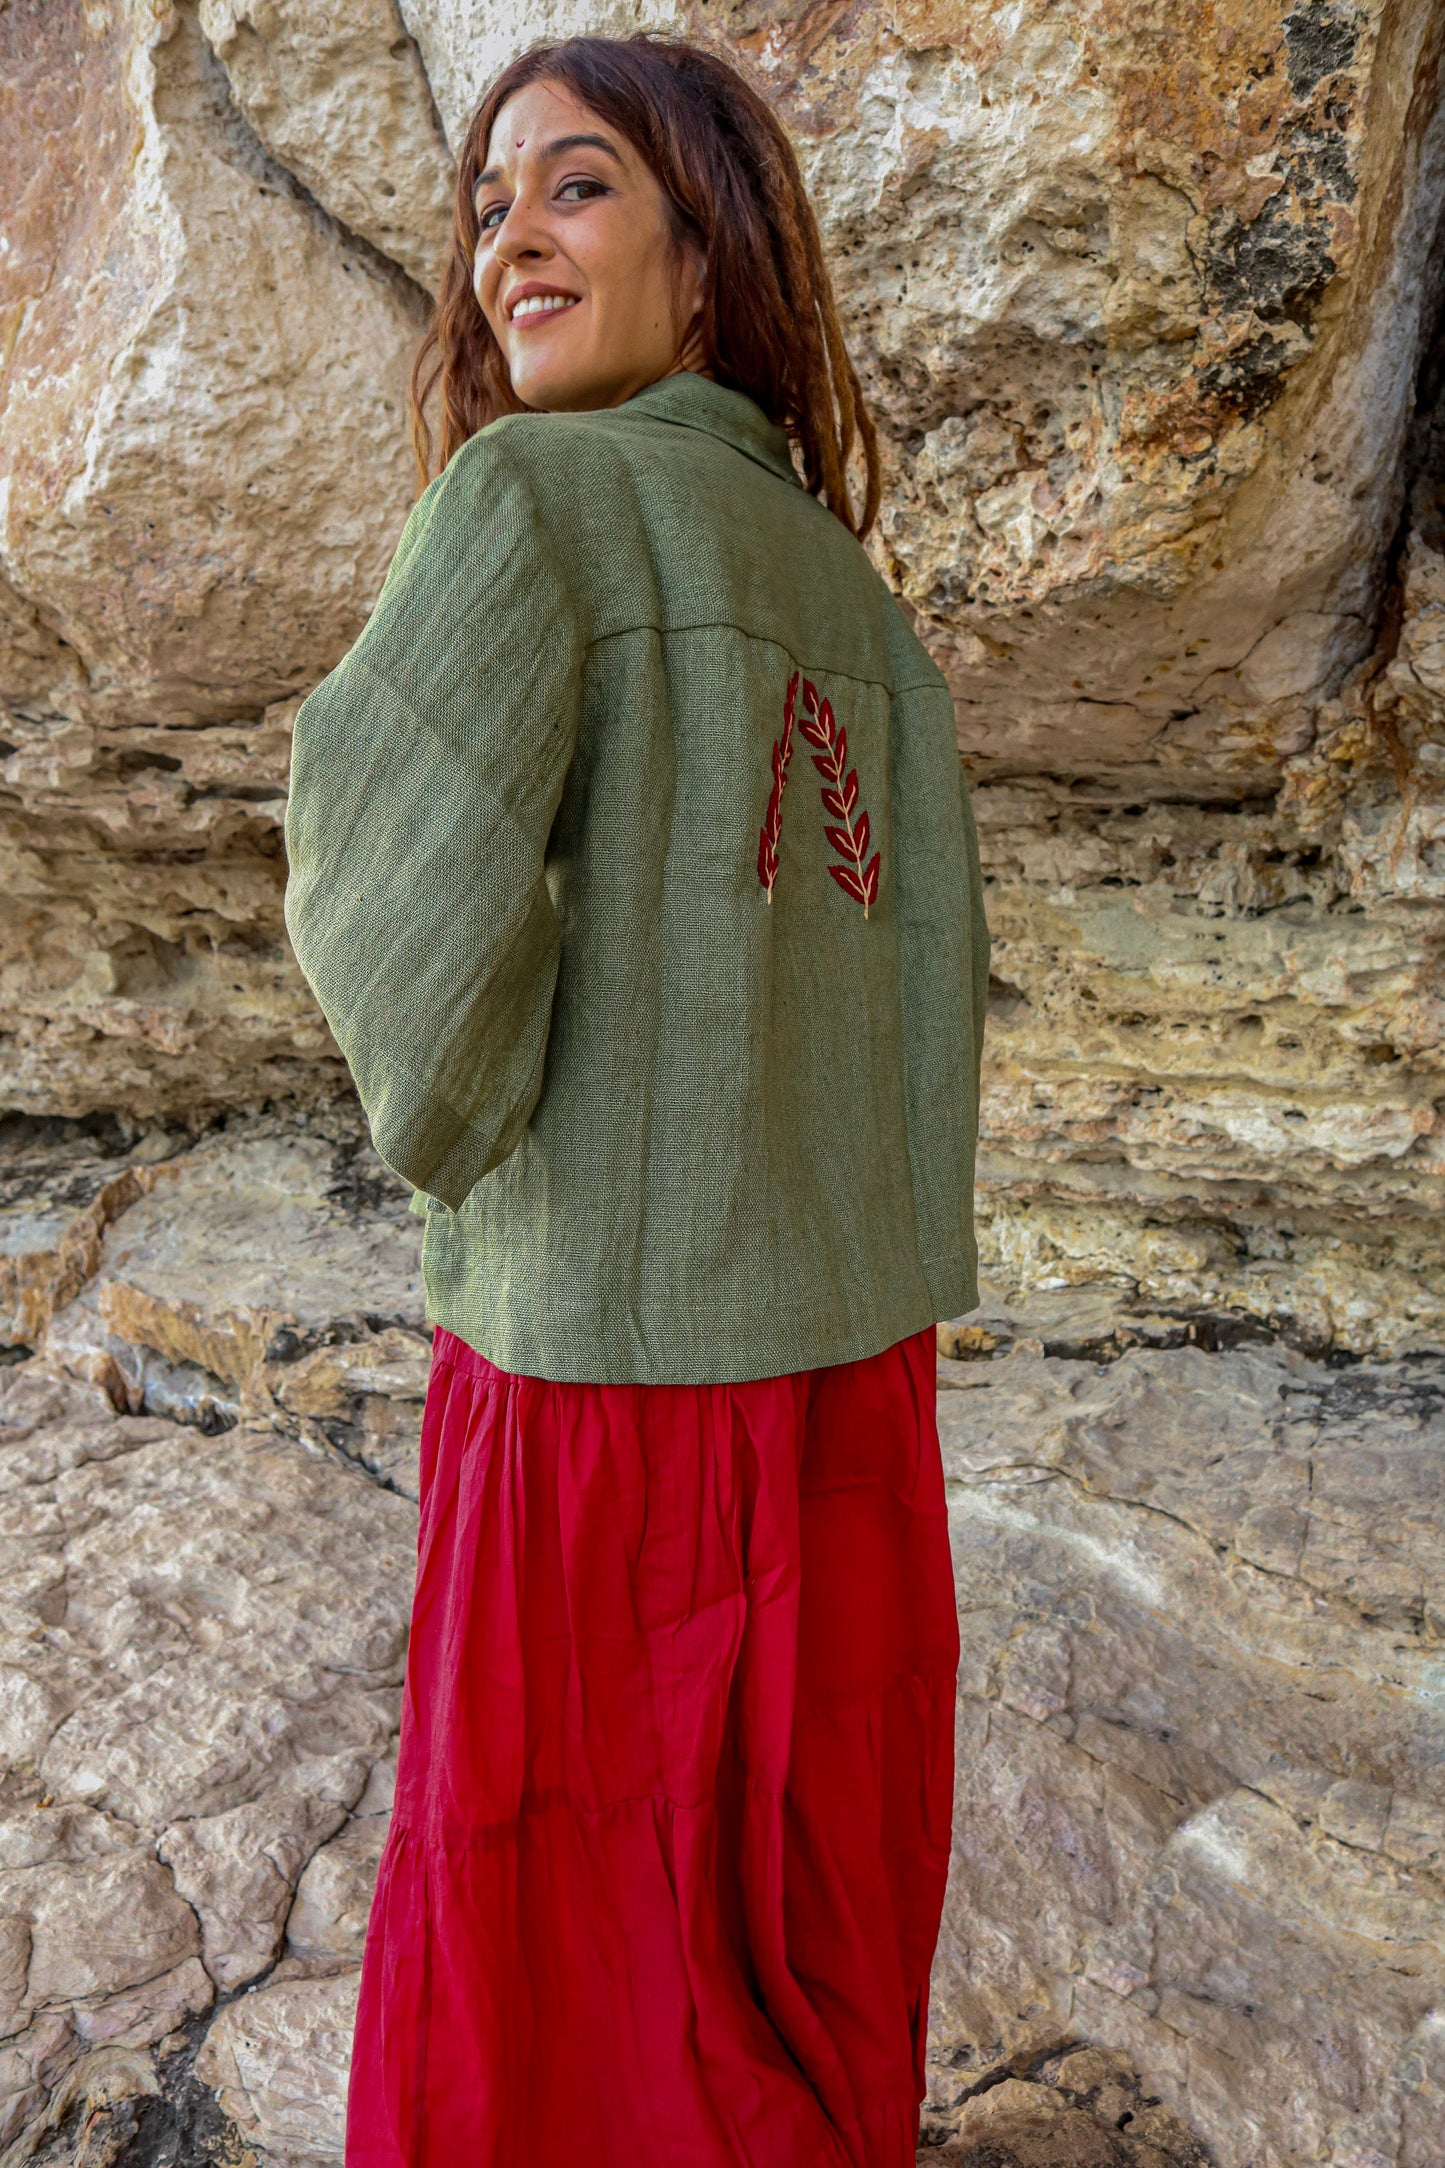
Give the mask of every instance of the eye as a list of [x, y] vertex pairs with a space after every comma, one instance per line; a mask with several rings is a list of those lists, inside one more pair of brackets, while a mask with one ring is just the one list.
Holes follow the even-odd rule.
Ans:
[[508, 206], [498, 203], [492, 203], [478, 213], [478, 226], [480, 232], [492, 231], [501, 224], [506, 215]]
[[558, 201], [582, 202], [595, 199], [611, 192], [606, 185], [598, 180], [588, 177], [575, 177], [562, 182], [557, 191]]

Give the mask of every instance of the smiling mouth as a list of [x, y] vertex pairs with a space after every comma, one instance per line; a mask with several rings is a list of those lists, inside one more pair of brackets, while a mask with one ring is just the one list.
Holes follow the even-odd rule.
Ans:
[[510, 307], [507, 320], [512, 323], [522, 322], [559, 313], [575, 305], [580, 297], [560, 294], [526, 295]]

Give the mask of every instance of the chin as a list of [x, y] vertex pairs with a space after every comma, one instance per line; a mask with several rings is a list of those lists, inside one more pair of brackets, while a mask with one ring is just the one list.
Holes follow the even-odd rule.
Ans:
[[576, 381], [568, 372], [548, 369], [523, 371], [511, 378], [514, 393], [530, 408], [540, 411], [567, 404], [576, 388]]

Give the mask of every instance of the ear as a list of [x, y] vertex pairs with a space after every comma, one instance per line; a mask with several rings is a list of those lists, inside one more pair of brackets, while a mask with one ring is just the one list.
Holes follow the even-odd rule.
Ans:
[[677, 243], [673, 288], [674, 292], [676, 320], [684, 352], [693, 347], [705, 300], [708, 263], [706, 253], [700, 242], [686, 236]]

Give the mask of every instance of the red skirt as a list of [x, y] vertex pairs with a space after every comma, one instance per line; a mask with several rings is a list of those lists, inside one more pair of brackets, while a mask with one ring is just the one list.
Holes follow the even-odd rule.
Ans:
[[593, 1386], [512, 1377], [446, 1332], [438, 1332], [422, 1432], [422, 1521], [395, 1811], [371, 1915], [356, 2028], [346, 2147], [347, 2168], [881, 2168], [914, 2168], [929, 1986], [949, 1855], [958, 1633], [935, 1414], [932, 1329], [875, 1357], [798, 1375], [728, 1386]]

